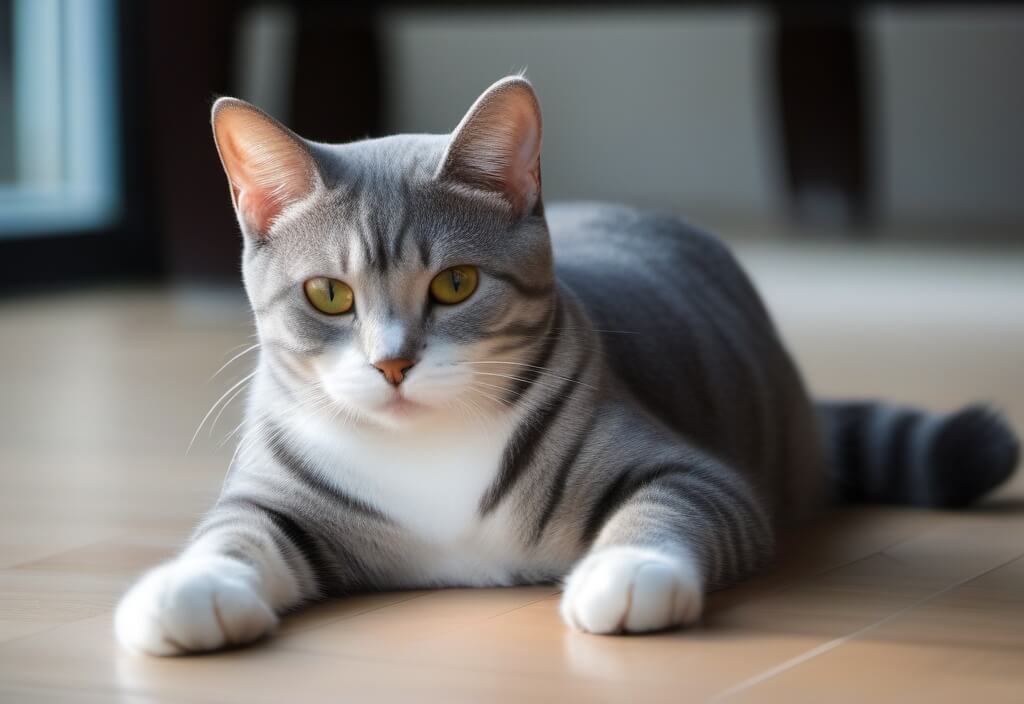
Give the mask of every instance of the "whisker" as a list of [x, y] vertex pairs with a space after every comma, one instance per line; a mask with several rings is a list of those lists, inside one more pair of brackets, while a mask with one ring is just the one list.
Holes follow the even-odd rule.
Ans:
[[469, 399], [454, 397], [452, 400], [456, 401], [461, 406], [468, 411], [468, 416], [479, 428], [483, 432], [490, 434], [490, 430], [483, 421], [484, 417], [484, 412], [480, 407]]
[[261, 347], [259, 342], [250, 346], [232, 357], [219, 368], [207, 381], [207, 383], [211, 382], [214, 379], [232, 363], [243, 356]]
[[642, 334], [641, 332], [637, 331], [616, 330], [600, 329], [584, 327], [561, 327], [557, 328], [551, 328], [552, 331], [577, 331], [579, 330], [610, 334]]
[[247, 385], [240, 386], [222, 405], [220, 409], [214, 417], [208, 428], [208, 433], [207, 437], [211, 437], [218, 421], [226, 409], [242, 392], [246, 390]]
[[[594, 386], [581, 381], [547, 371], [543, 370], [544, 368], [537, 367], [536, 370], [538, 374], [549, 377], [555, 378], [577, 384], [592, 389], [597, 390]], [[529, 382], [530, 380], [523, 377], [473, 370], [471, 373], [476, 374], [494, 376], [499, 376], [510, 379], [523, 382]], [[545, 385], [545, 388], [549, 388], [558, 391], [559, 387], [552, 385]], [[487, 362], [464, 362], [460, 364], [489, 363]], [[519, 364], [510, 362], [494, 362], [492, 363], [511, 364]], [[522, 366], [532, 367], [535, 365], [523, 365]], [[537, 383], [536, 379], [533, 383]]]
[[[535, 404], [525, 401], [520, 400], [519, 402], [528, 405], [527, 411], [523, 416], [520, 422], [525, 425], [529, 426], [536, 427], [539, 422], [536, 417], [531, 411], [535, 408]], [[472, 393], [486, 396], [488, 398], [494, 398], [482, 392], [479, 388], [472, 385], [466, 389]], [[515, 406], [511, 403], [507, 404], [511, 407]], [[477, 384], [482, 382], [473, 382]]]
[[328, 405], [334, 401], [319, 389], [314, 389], [313, 393], [282, 410], [262, 412], [261, 416], [252, 421], [253, 425], [242, 437], [232, 457], [232, 462], [246, 450], [253, 446], [257, 440], [272, 441], [286, 432], [285, 425], [278, 424], [273, 433], [265, 433], [267, 426], [276, 416], [300, 410], [307, 410], [315, 412]]
[[186, 456], [191, 449], [203, 426], [220, 403], [231, 393], [240, 386], [255, 376], [256, 372], [255, 370], [244, 377], [233, 385], [218, 399], [204, 416], [196, 430], [186, 450]]
[[498, 390], [502, 391], [515, 393], [519, 396], [523, 395], [528, 392], [522, 391], [516, 391], [505, 386], [490, 383], [477, 380], [472, 380], [470, 383], [474, 385], [481, 385]]
[[538, 379], [530, 380], [524, 377], [493, 372], [484, 372], [475, 370], [471, 373], [475, 375], [498, 377], [525, 383], [532, 383], [542, 388], [552, 391], [558, 391], [561, 389], [552, 383], [547, 383], [547, 381]]
[[507, 400], [493, 395], [483, 391], [475, 387], [472, 382], [469, 388], [475, 392], [495, 402], [507, 407], [511, 407], [514, 405]]

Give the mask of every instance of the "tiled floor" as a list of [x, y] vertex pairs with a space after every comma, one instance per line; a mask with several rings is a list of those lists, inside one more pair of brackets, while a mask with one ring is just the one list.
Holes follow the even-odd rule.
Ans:
[[[205, 409], [247, 368], [244, 356], [212, 382], [205, 381], [252, 334], [242, 307], [230, 295], [122, 289], [15, 299], [0, 303], [0, 702], [619, 701], [683, 701], [716, 698], [758, 701], [1024, 701], [1024, 482], [1020, 479], [981, 508], [956, 514], [867, 507], [843, 510], [786, 537], [776, 569], [751, 583], [713, 596], [704, 625], [688, 632], [619, 639], [569, 633], [557, 618], [557, 591], [554, 587], [377, 594], [323, 605], [286, 620], [279, 636], [260, 647], [210, 656], [157, 660], [120, 653], [110, 636], [110, 611], [133, 574], [171, 554], [218, 489], [232, 446], [217, 444], [238, 420], [233, 406], [184, 453]], [[942, 408], [981, 398], [993, 400], [1024, 428], [1024, 255], [929, 254], [821, 246], [813, 248], [746, 247], [743, 252], [815, 390], [826, 394], [892, 397]]]

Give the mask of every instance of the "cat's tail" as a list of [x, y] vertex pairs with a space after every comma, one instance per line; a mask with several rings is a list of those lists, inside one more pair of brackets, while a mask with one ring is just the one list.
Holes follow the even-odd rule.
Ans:
[[907, 504], [919, 506], [950, 507], [967, 505], [996, 487], [1012, 475], [1019, 460], [1019, 442], [1013, 431], [1000, 414], [984, 406], [972, 405], [949, 415], [875, 402], [824, 402], [817, 405], [833, 476], [832, 487], [836, 500]]

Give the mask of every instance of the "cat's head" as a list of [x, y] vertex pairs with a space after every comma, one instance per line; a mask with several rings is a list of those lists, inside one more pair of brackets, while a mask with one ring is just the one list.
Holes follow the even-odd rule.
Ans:
[[554, 281], [551, 250], [540, 194], [541, 114], [533, 89], [523, 77], [511, 76], [492, 85], [475, 103], [451, 135], [402, 135], [338, 145], [307, 142], [256, 108], [236, 99], [222, 98], [213, 107], [214, 134], [244, 238], [243, 277], [273, 378], [298, 402], [327, 409], [340, 417], [392, 427], [437, 415], [493, 413], [514, 402], [519, 373], [534, 357], [552, 313]]

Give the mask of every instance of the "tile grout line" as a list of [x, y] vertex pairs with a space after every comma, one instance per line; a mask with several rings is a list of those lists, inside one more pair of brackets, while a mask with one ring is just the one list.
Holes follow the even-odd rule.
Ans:
[[[439, 635], [447, 635], [459, 632], [470, 627], [475, 627], [482, 623], [546, 600], [560, 592], [553, 592], [544, 596], [468, 623], [455, 624], [447, 627], [442, 627], [419, 642], [421, 643]], [[322, 651], [291, 646], [286, 643], [281, 647], [285, 652], [325, 655]], [[356, 615], [360, 615], [410, 601], [414, 598], [379, 607]], [[432, 593], [438, 593], [446, 590], [439, 589], [420, 596], [426, 596]], [[343, 657], [357, 657], [350, 654], [342, 654]], [[307, 633], [319, 626], [300, 632]], [[340, 621], [334, 620], [330, 623], [337, 623]], [[386, 659], [382, 661], [393, 662]], [[340, 620], [344, 620], [349, 617], [345, 617]], [[375, 659], [371, 657], [366, 659]]]
[[804, 574], [789, 578], [774, 586], [759, 591], [749, 599], [729, 605], [714, 612], [716, 614], [724, 613], [741, 606], [755, 602], [765, 597], [789, 590], [811, 579], [827, 575], [832, 572], [856, 565], [878, 555], [883, 555], [894, 548], [928, 534], [927, 530], [925, 533], [916, 533], [912, 535], [902, 537], [870, 553], [838, 563], [823, 569], [816, 569]]
[[719, 702], [745, 691], [805, 662], [830, 651], [907, 613], [957, 588], [1019, 560], [1024, 559], [1024, 555], [1018, 555], [1008, 560], [957, 581], [879, 620], [860, 628], [853, 632], [826, 642], [732, 686], [708, 699], [708, 703]]
[[558, 589], [539, 598], [519, 605], [484, 618], [481, 622], [495, 619], [499, 617], [547, 600], [562, 593], [562, 589]]
[[[385, 604], [317, 622], [306, 627], [299, 627], [290, 631], [286, 634], [281, 635], [286, 638], [293, 634], [310, 632], [326, 626], [355, 618], [384, 609], [389, 608], [431, 595], [439, 590], [433, 589]], [[308, 605], [311, 607], [319, 605], [332, 603], [333, 599], [328, 599], [321, 602]], [[386, 593], [387, 592], [368, 592], [364, 594], [356, 594], [352, 596], [362, 596]], [[297, 614], [303, 612], [301, 608], [292, 613]], [[346, 599], [346, 597], [340, 597], [338, 601]]]

